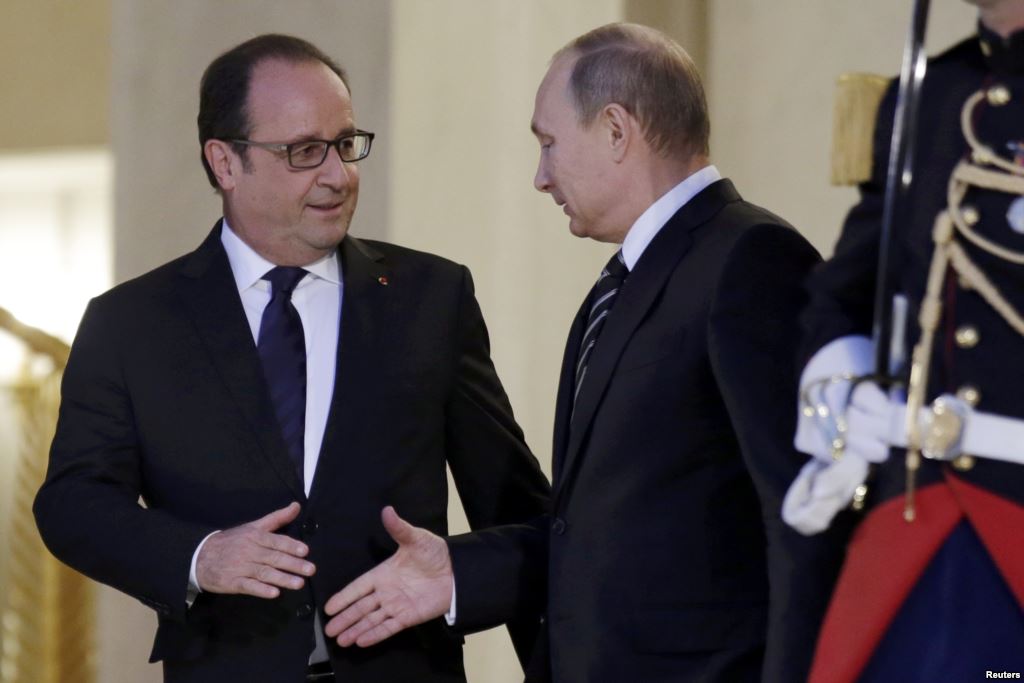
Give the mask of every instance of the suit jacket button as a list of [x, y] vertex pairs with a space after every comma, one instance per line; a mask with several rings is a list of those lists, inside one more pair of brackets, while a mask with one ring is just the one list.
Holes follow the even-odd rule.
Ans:
[[304, 537], [308, 537], [313, 535], [318, 529], [318, 523], [314, 519], [310, 518], [302, 522], [301, 529]]
[[295, 613], [298, 618], [305, 620], [310, 618], [313, 614], [313, 607], [308, 603], [303, 603], [297, 607]]
[[566, 523], [563, 519], [559, 517], [554, 519], [552, 523], [551, 529], [554, 534], [559, 535], [563, 535], [566, 530]]

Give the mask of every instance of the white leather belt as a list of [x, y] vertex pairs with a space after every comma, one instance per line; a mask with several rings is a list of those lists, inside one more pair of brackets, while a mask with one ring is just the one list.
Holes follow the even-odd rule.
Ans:
[[[944, 394], [933, 401], [931, 405], [923, 410], [919, 420], [920, 445], [922, 455], [930, 459], [949, 461], [963, 454], [1017, 464], [1024, 464], [1024, 419], [1008, 417], [974, 410], [968, 403], [950, 394]], [[894, 427], [890, 436], [892, 445], [906, 448], [908, 441], [905, 428], [906, 405], [898, 404], [893, 406], [896, 412], [891, 423]]]

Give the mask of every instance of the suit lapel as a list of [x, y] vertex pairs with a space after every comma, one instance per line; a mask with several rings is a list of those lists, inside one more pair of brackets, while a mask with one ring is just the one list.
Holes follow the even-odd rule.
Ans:
[[[554, 482], [556, 498], [560, 493], [566, 481], [570, 479], [580, 456], [580, 451], [621, 356], [634, 332], [646, 315], [678, 263], [691, 248], [694, 238], [692, 232], [715, 216], [727, 202], [738, 200], [739, 196], [729, 180], [720, 180], [705, 188], [679, 210], [665, 225], [646, 248], [621, 289], [588, 364], [587, 372], [574, 409], [571, 409], [572, 372], [567, 377], [564, 366], [557, 411], [560, 423], [568, 432], [564, 458], [554, 457], [563, 463]], [[578, 340], [577, 324], [573, 329]]]
[[219, 221], [203, 244], [186, 259], [181, 272], [182, 296], [200, 337], [218, 373], [251, 429], [259, 445], [260, 453], [298, 500], [304, 499], [304, 489], [288, 456], [266, 385], [261, 364], [221, 239], [221, 225]]
[[556, 488], [561, 478], [562, 466], [567, 451], [569, 435], [569, 421], [572, 411], [572, 395], [574, 387], [575, 369], [579, 348], [586, 323], [590, 297], [588, 296], [582, 304], [573, 321], [564, 352], [556, 401], [552, 470], [552, 479]]
[[[375, 407], [366, 405], [365, 390], [376, 381], [384, 362], [379, 359], [378, 336], [382, 329], [387, 329], [396, 293], [387, 285], [389, 272], [383, 261], [383, 255], [366, 243], [347, 235], [340, 247], [344, 285], [333, 396], [309, 499], [315, 499], [323, 487], [322, 480], [328, 480], [336, 487], [338, 478], [325, 474], [331, 468], [337, 466], [340, 455], [355, 452], [364, 453], [372, 451], [372, 445], [362, 442], [370, 436], [364, 426], [368, 417], [365, 412]], [[349, 469], [349, 478], [357, 482], [361, 479], [356, 469]], [[346, 459], [346, 467], [359, 467], [353, 459]]]

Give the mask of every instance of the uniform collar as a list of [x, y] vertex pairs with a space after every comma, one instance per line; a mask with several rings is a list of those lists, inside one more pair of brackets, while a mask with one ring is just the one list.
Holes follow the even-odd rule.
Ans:
[[978, 35], [980, 47], [986, 61], [992, 70], [998, 73], [1018, 74], [1024, 72], [1024, 29], [1019, 30], [1004, 38], [979, 21], [978, 28]]

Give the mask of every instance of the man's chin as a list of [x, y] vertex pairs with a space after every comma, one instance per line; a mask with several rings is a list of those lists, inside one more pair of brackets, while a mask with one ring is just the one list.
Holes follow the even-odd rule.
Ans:
[[570, 233], [575, 237], [584, 238], [589, 237], [589, 232], [585, 225], [581, 224], [577, 219], [570, 217], [569, 228]]

